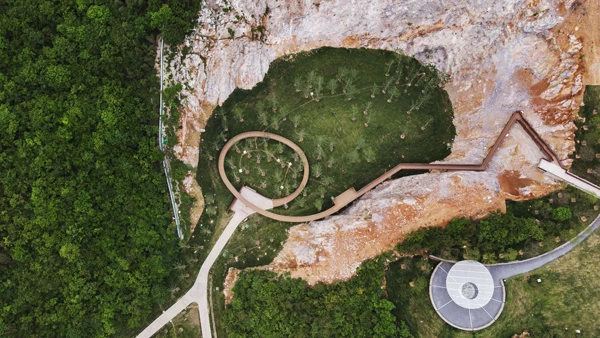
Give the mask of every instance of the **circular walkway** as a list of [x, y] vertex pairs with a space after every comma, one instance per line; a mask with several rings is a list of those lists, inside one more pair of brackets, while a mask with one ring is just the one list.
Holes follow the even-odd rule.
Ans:
[[457, 263], [441, 262], [432, 273], [429, 290], [432, 303], [439, 316], [448, 324], [459, 329], [469, 331], [476, 331], [487, 327], [497, 320], [503, 309], [505, 300], [505, 289], [501, 279], [494, 279], [486, 266], [476, 261], [462, 261]]

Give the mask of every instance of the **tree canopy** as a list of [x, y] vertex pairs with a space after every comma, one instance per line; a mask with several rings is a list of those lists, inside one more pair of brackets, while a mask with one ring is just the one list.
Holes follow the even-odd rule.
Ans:
[[408, 328], [402, 323], [397, 327], [395, 318], [391, 311], [396, 307], [391, 302], [383, 298], [382, 286], [384, 270], [382, 262], [366, 261], [358, 270], [357, 275], [348, 281], [329, 285], [318, 284], [310, 289], [304, 280], [285, 277], [277, 278], [275, 273], [257, 270], [243, 271], [234, 287], [234, 299], [231, 306], [225, 314], [224, 325], [230, 337], [409, 337]]
[[165, 284], [177, 247], [172, 225], [166, 185], [160, 169], [161, 154], [156, 145], [158, 81], [155, 69], [157, 27], [164, 29], [167, 42], [179, 42], [194, 23], [187, 19], [195, 15], [200, 1], [170, 1], [168, 8], [159, 1], [87, 1], [9, 1], [0, 2], [0, 123], [3, 127], [0, 139], [0, 336], [88, 337], [113, 335], [124, 327], [136, 327], [146, 322], [154, 304], [166, 297]]

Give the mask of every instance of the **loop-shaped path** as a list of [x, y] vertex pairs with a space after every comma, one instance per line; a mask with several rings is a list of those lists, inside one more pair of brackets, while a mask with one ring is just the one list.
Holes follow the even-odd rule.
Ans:
[[281, 142], [296, 151], [301, 157], [304, 164], [304, 175], [301, 183], [296, 191], [286, 197], [272, 200], [274, 207], [288, 203], [298, 196], [307, 184], [309, 173], [309, 163], [304, 153], [300, 147], [285, 137], [267, 132], [254, 131], [238, 134], [226, 143], [221, 151], [218, 161], [218, 168], [220, 176], [229, 191], [240, 201], [257, 213], [274, 220], [297, 223], [314, 221], [332, 215], [394, 175], [402, 170], [434, 170], [457, 171], [484, 171], [512, 127], [517, 123], [521, 125], [526, 133], [530, 136], [544, 155], [544, 159], [557, 165], [564, 169], [556, 155], [525, 119], [521, 111], [516, 111], [512, 115], [491, 148], [488, 154], [480, 164], [407, 163], [399, 164], [362, 188], [358, 191], [351, 188], [334, 198], [334, 205], [330, 208], [315, 214], [303, 216], [290, 216], [277, 214], [263, 209], [246, 199], [231, 183], [227, 177], [224, 164], [227, 153], [237, 142], [246, 138], [259, 137], [272, 139]]

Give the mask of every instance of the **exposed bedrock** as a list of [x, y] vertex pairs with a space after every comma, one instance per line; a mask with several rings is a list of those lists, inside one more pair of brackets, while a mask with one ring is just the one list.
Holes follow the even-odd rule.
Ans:
[[[207, 1], [199, 16], [199, 26], [186, 42], [189, 52], [182, 62], [177, 56], [168, 68], [174, 80], [185, 84], [186, 99], [176, 154], [189, 165], [197, 166], [199, 134], [214, 106], [223, 102], [236, 87], [249, 89], [262, 80], [273, 60], [284, 55], [326, 46], [400, 50], [451, 75], [451, 80], [446, 87], [454, 107], [457, 135], [452, 147], [452, 154], [444, 161], [454, 163], [479, 163], [514, 110], [522, 110], [527, 119], [566, 164], [568, 155], [574, 151], [574, 119], [581, 103], [584, 71], [582, 49], [588, 41], [585, 33], [587, 2], [579, 6], [571, 1], [398, 1], [386, 0], [258, 1], [230, 0], [227, 5], [221, 1]], [[384, 184], [362, 198], [342, 214], [328, 219], [294, 227], [282, 251], [269, 268], [289, 272], [313, 282], [350, 278], [361, 261], [377, 255], [399, 242], [407, 231], [428, 225], [442, 225], [454, 216], [483, 217], [490, 211], [504, 208], [504, 199], [523, 199], [543, 195], [560, 186], [534, 168], [541, 155], [520, 127], [516, 127], [506, 139], [487, 172], [433, 173], [398, 179]]]

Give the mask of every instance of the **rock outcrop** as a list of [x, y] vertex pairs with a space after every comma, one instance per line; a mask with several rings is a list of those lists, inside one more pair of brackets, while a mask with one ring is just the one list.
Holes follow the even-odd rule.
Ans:
[[[190, 165], [197, 166], [200, 132], [215, 105], [222, 103], [236, 87], [249, 89], [262, 80], [273, 60], [287, 54], [328, 46], [400, 50], [451, 75], [451, 80], [446, 89], [454, 106], [457, 135], [452, 147], [452, 153], [445, 161], [455, 163], [479, 163], [513, 111], [522, 110], [528, 120], [565, 163], [569, 164], [568, 155], [574, 151], [573, 135], [575, 127], [572, 122], [581, 103], [584, 71], [581, 49], [586, 42], [578, 26], [586, 23], [586, 3], [553, 0], [461, 1], [324, 0], [318, 1], [285, 0], [249, 1], [239, 0], [207, 1], [198, 18], [199, 26], [186, 42], [186, 57], [174, 59], [168, 67], [174, 81], [183, 83], [187, 97], [176, 152], [178, 157]], [[518, 127], [506, 141], [486, 173], [431, 173], [387, 182], [362, 198], [341, 215], [293, 228], [283, 250], [270, 267], [277, 271], [287, 271], [313, 282], [350, 278], [361, 261], [375, 256], [401, 240], [404, 233], [425, 225], [442, 225], [454, 216], [483, 217], [490, 211], [504, 208], [504, 198], [519, 199], [537, 197], [555, 189], [559, 186], [535, 168], [541, 154]]]

